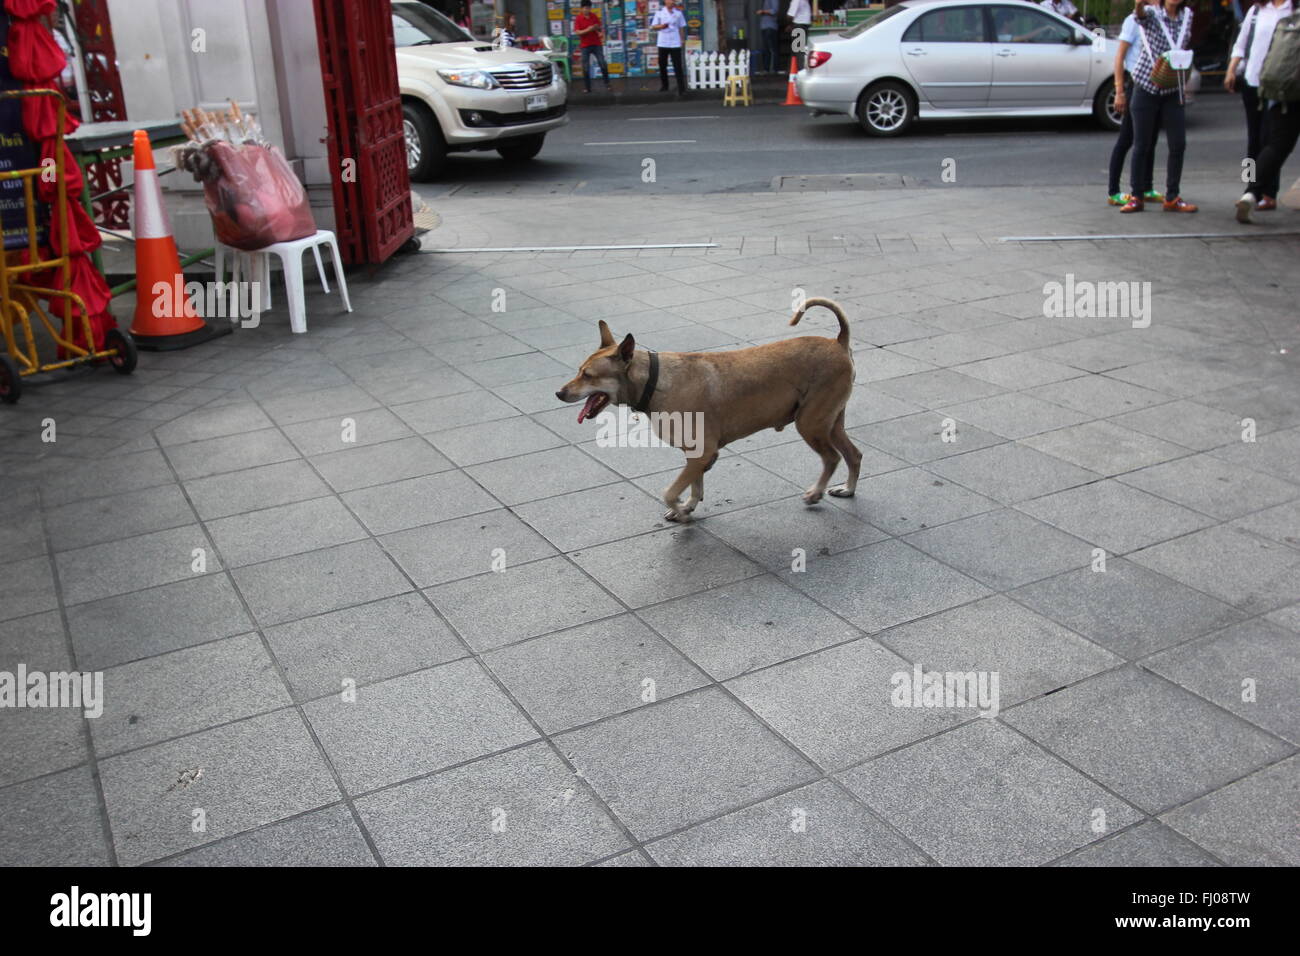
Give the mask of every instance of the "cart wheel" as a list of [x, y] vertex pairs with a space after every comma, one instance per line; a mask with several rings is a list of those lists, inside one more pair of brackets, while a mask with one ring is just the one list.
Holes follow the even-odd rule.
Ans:
[[111, 329], [105, 335], [105, 347], [116, 350], [116, 355], [110, 358], [110, 362], [115, 370], [121, 374], [131, 374], [136, 367], [138, 359], [138, 353], [136, 345], [130, 335], [118, 329]]
[[17, 365], [8, 354], [0, 354], [0, 402], [11, 404], [18, 402], [22, 391], [22, 379]]

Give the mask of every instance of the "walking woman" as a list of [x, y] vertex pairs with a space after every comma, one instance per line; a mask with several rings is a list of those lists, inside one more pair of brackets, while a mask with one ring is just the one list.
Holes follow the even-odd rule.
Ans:
[[[1247, 157], [1255, 162], [1254, 174], [1249, 188], [1236, 205], [1238, 222], [1249, 223], [1252, 211], [1270, 211], [1276, 208], [1276, 198], [1280, 188], [1280, 168], [1295, 145], [1297, 124], [1297, 104], [1266, 102], [1259, 91], [1264, 62], [1272, 45], [1279, 22], [1289, 19], [1294, 13], [1292, 0], [1263, 0], [1249, 9], [1244, 19], [1225, 77], [1225, 86], [1230, 92], [1239, 86], [1247, 116]], [[1275, 134], [1271, 127], [1275, 121], [1280, 125]]]
[[1129, 198], [1120, 211], [1124, 213], [1142, 212], [1145, 205], [1144, 196], [1153, 188], [1150, 155], [1155, 146], [1156, 127], [1164, 128], [1168, 157], [1163, 210], [1171, 212], [1196, 212], [1198, 207], [1182, 198], [1180, 189], [1186, 142], [1184, 99], [1183, 89], [1191, 69], [1191, 12], [1181, 0], [1164, 0], [1160, 6], [1150, 0], [1137, 0], [1135, 13], [1142, 52], [1134, 65], [1132, 103], [1128, 102], [1121, 75], [1116, 78], [1116, 109], [1131, 109], [1134, 134], [1131, 168], [1131, 186]]

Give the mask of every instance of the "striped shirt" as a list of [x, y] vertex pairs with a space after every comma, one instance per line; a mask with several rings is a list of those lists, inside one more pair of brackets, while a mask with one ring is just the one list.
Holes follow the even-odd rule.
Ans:
[[1182, 49], [1190, 48], [1192, 11], [1184, 6], [1176, 19], [1170, 20], [1162, 8], [1147, 6], [1145, 16], [1136, 18], [1140, 34], [1138, 40], [1142, 45], [1143, 51], [1131, 72], [1136, 85], [1154, 95], [1167, 95], [1177, 92], [1176, 88], [1165, 89], [1155, 84], [1151, 78], [1155, 65], [1155, 60], [1171, 48], [1170, 38]]

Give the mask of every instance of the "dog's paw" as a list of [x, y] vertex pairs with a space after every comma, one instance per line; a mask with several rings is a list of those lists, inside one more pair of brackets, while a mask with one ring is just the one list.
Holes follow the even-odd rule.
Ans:
[[810, 489], [805, 491], [802, 497], [803, 501], [807, 504], [814, 504], [820, 502], [822, 499], [823, 495], [822, 491], [815, 489]]
[[679, 523], [687, 523], [692, 520], [689, 512], [681, 509], [671, 508], [665, 512], [664, 517], [666, 520]]
[[833, 496], [844, 498], [854, 497], [855, 491], [844, 485], [828, 488], [828, 493]]

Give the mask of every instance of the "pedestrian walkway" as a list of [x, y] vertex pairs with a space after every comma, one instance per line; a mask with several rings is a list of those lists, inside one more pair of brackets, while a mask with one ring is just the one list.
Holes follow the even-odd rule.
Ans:
[[[0, 414], [0, 671], [103, 671], [103, 716], [62, 708], [0, 711], [0, 863], [584, 864], [1299, 865], [1300, 676], [1300, 379], [1295, 368], [1298, 239], [1286, 212], [1232, 239], [1004, 242], [1006, 235], [1238, 232], [1224, 215], [1116, 217], [1092, 191], [899, 188], [801, 194], [445, 199], [424, 251], [350, 280], [354, 314], [313, 295], [309, 335], [292, 336], [285, 312], [190, 351], [146, 355], [131, 379], [100, 369], [53, 377]], [[693, 525], [667, 524], [658, 496], [681, 463], [674, 450], [607, 446], [554, 393], [598, 342], [597, 319], [655, 350], [734, 348], [833, 328], [826, 313], [785, 325], [800, 293], [837, 298], [850, 316], [857, 377], [846, 425], [865, 458], [857, 496], [806, 507], [798, 498], [818, 465], [793, 429], [758, 434], [729, 447], [712, 470]], [[926, 674], [969, 674], [989, 692], [978, 707], [929, 706]], [[702, 242], [710, 248], [458, 253], [433, 249]]]

